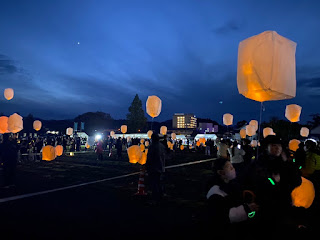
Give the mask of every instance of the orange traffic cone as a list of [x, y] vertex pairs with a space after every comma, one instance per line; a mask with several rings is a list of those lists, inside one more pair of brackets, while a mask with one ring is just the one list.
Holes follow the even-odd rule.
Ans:
[[136, 194], [134, 195], [147, 195], [147, 193], [145, 191], [145, 183], [144, 185], [145, 172], [146, 171], [142, 170], [140, 172], [138, 184], [138, 190]]

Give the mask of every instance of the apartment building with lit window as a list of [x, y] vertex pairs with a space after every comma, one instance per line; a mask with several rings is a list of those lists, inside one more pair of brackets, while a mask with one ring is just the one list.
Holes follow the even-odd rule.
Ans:
[[172, 124], [173, 124], [173, 128], [188, 128], [193, 129], [197, 128], [197, 119], [195, 115], [193, 114], [176, 113], [175, 115], [174, 113]]

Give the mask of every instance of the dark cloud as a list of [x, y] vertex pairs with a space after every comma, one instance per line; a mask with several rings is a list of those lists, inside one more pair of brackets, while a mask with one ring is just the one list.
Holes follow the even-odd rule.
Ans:
[[232, 32], [239, 31], [241, 27], [242, 24], [239, 22], [235, 20], [231, 20], [225, 23], [221, 26], [217, 27], [218, 28], [213, 29], [213, 32], [217, 34], [222, 35], [228, 34]]
[[12, 74], [17, 72], [18, 70], [14, 62], [5, 55], [0, 54], [0, 74]]

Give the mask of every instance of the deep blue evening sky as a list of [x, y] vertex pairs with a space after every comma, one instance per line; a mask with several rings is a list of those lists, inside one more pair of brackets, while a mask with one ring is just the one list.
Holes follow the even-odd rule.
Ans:
[[15, 98], [8, 102], [1, 96], [0, 103], [0, 111], [7, 115], [17, 112], [24, 116], [30, 113], [37, 117], [48, 119], [58, 119], [73, 118], [87, 111], [101, 111], [109, 113], [114, 119], [124, 118], [136, 93], [138, 93], [144, 107], [148, 95], [158, 95], [163, 101], [162, 112], [156, 120], [168, 120], [175, 112], [193, 113], [198, 117], [206, 117], [222, 122], [222, 114], [229, 112], [234, 115], [234, 121], [258, 119], [260, 103], [247, 99], [238, 93], [236, 79], [238, 45], [240, 41], [267, 30], [273, 30], [297, 43], [296, 59], [297, 81], [297, 97], [291, 100], [272, 102], [266, 102], [263, 118], [267, 121], [270, 116], [284, 117], [285, 105], [293, 103], [302, 105], [301, 123], [307, 122], [311, 113], [320, 113], [320, 0], [309, 1], [291, 0], [286, 1], [254, 0], [250, 1], [178, 0], [147, 0], [143, 1], [129, 0], [102, 1], [90, 0], [30, 0], [26, 1], [2, 0], [0, 11], [0, 91], [8, 87], [15, 89]]

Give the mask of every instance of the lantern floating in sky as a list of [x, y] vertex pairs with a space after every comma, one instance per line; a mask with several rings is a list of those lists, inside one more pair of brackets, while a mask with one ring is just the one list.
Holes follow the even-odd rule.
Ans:
[[162, 126], [161, 125], [160, 132], [162, 135], [166, 135], [167, 131], [167, 127], [166, 126]]
[[246, 135], [251, 136], [249, 137], [256, 135], [256, 130], [255, 126], [251, 125], [247, 125], [246, 128]]
[[127, 125], [122, 125], [121, 127], [121, 131], [124, 135], [127, 131]]
[[8, 128], [8, 117], [4, 116], [1, 116], [0, 119], [0, 134], [9, 133]]
[[56, 158], [56, 154], [55, 147], [54, 147], [50, 145], [47, 145], [42, 148], [42, 160], [49, 161], [51, 161], [55, 159]]
[[305, 127], [302, 127], [300, 131], [300, 135], [303, 137], [308, 137], [309, 133], [309, 129]]
[[296, 43], [286, 38], [281, 36], [276, 31], [266, 31], [258, 35], [246, 39], [240, 42], [238, 50], [237, 83], [239, 93], [248, 98], [260, 102], [276, 100], [289, 99], [296, 96], [296, 66], [295, 59]]
[[297, 207], [300, 207], [309, 208], [312, 204], [315, 197], [315, 191], [313, 183], [309, 180], [303, 177], [300, 178], [302, 178], [302, 182], [300, 186], [296, 187], [291, 193], [292, 204]]
[[250, 125], [254, 126], [256, 131], [258, 130], [258, 121], [256, 120], [252, 120], [249, 122], [249, 126]]
[[63, 146], [61, 145], [57, 145], [55, 148], [55, 152], [56, 156], [61, 156], [63, 153]]
[[269, 135], [275, 135], [275, 133], [274, 133], [272, 128], [268, 127], [267, 127], [263, 129], [263, 137], [265, 138]]
[[156, 96], [152, 95], [154, 96], [148, 96], [148, 98], [146, 102], [146, 110], [148, 114], [149, 115], [153, 118], [159, 116], [159, 115], [161, 111], [162, 106], [162, 102], [160, 98]]
[[153, 132], [154, 131], [150, 130], [147, 132], [148, 138], [152, 138], [151, 137], [153, 133]]
[[66, 129], [66, 134], [70, 136], [71, 135], [73, 134], [73, 128], [70, 127]]
[[140, 146], [136, 145], [134, 145], [130, 146], [127, 150], [128, 155], [129, 159], [130, 164], [131, 163], [135, 163], [134, 164], [140, 161], [140, 160], [142, 156], [142, 154]]
[[241, 129], [240, 132], [240, 137], [242, 138], [246, 138], [246, 129]]
[[285, 111], [285, 117], [291, 122], [298, 122], [300, 120], [300, 116], [302, 107], [298, 105], [294, 104], [289, 104], [291, 105], [287, 105]]
[[228, 126], [233, 124], [233, 115], [229, 113], [227, 113], [223, 115], [223, 124]]
[[6, 88], [4, 91], [4, 96], [7, 100], [11, 100], [14, 96], [14, 90], [11, 88]]
[[10, 115], [8, 119], [8, 131], [14, 133], [20, 132], [23, 128], [23, 121], [21, 116], [16, 113], [15, 113], [11, 115]]
[[299, 147], [300, 141], [296, 139], [293, 139], [289, 141], [289, 149], [295, 152]]
[[37, 120], [36, 119], [33, 123], [33, 128], [37, 131], [39, 131], [41, 129], [42, 125], [41, 121]]

